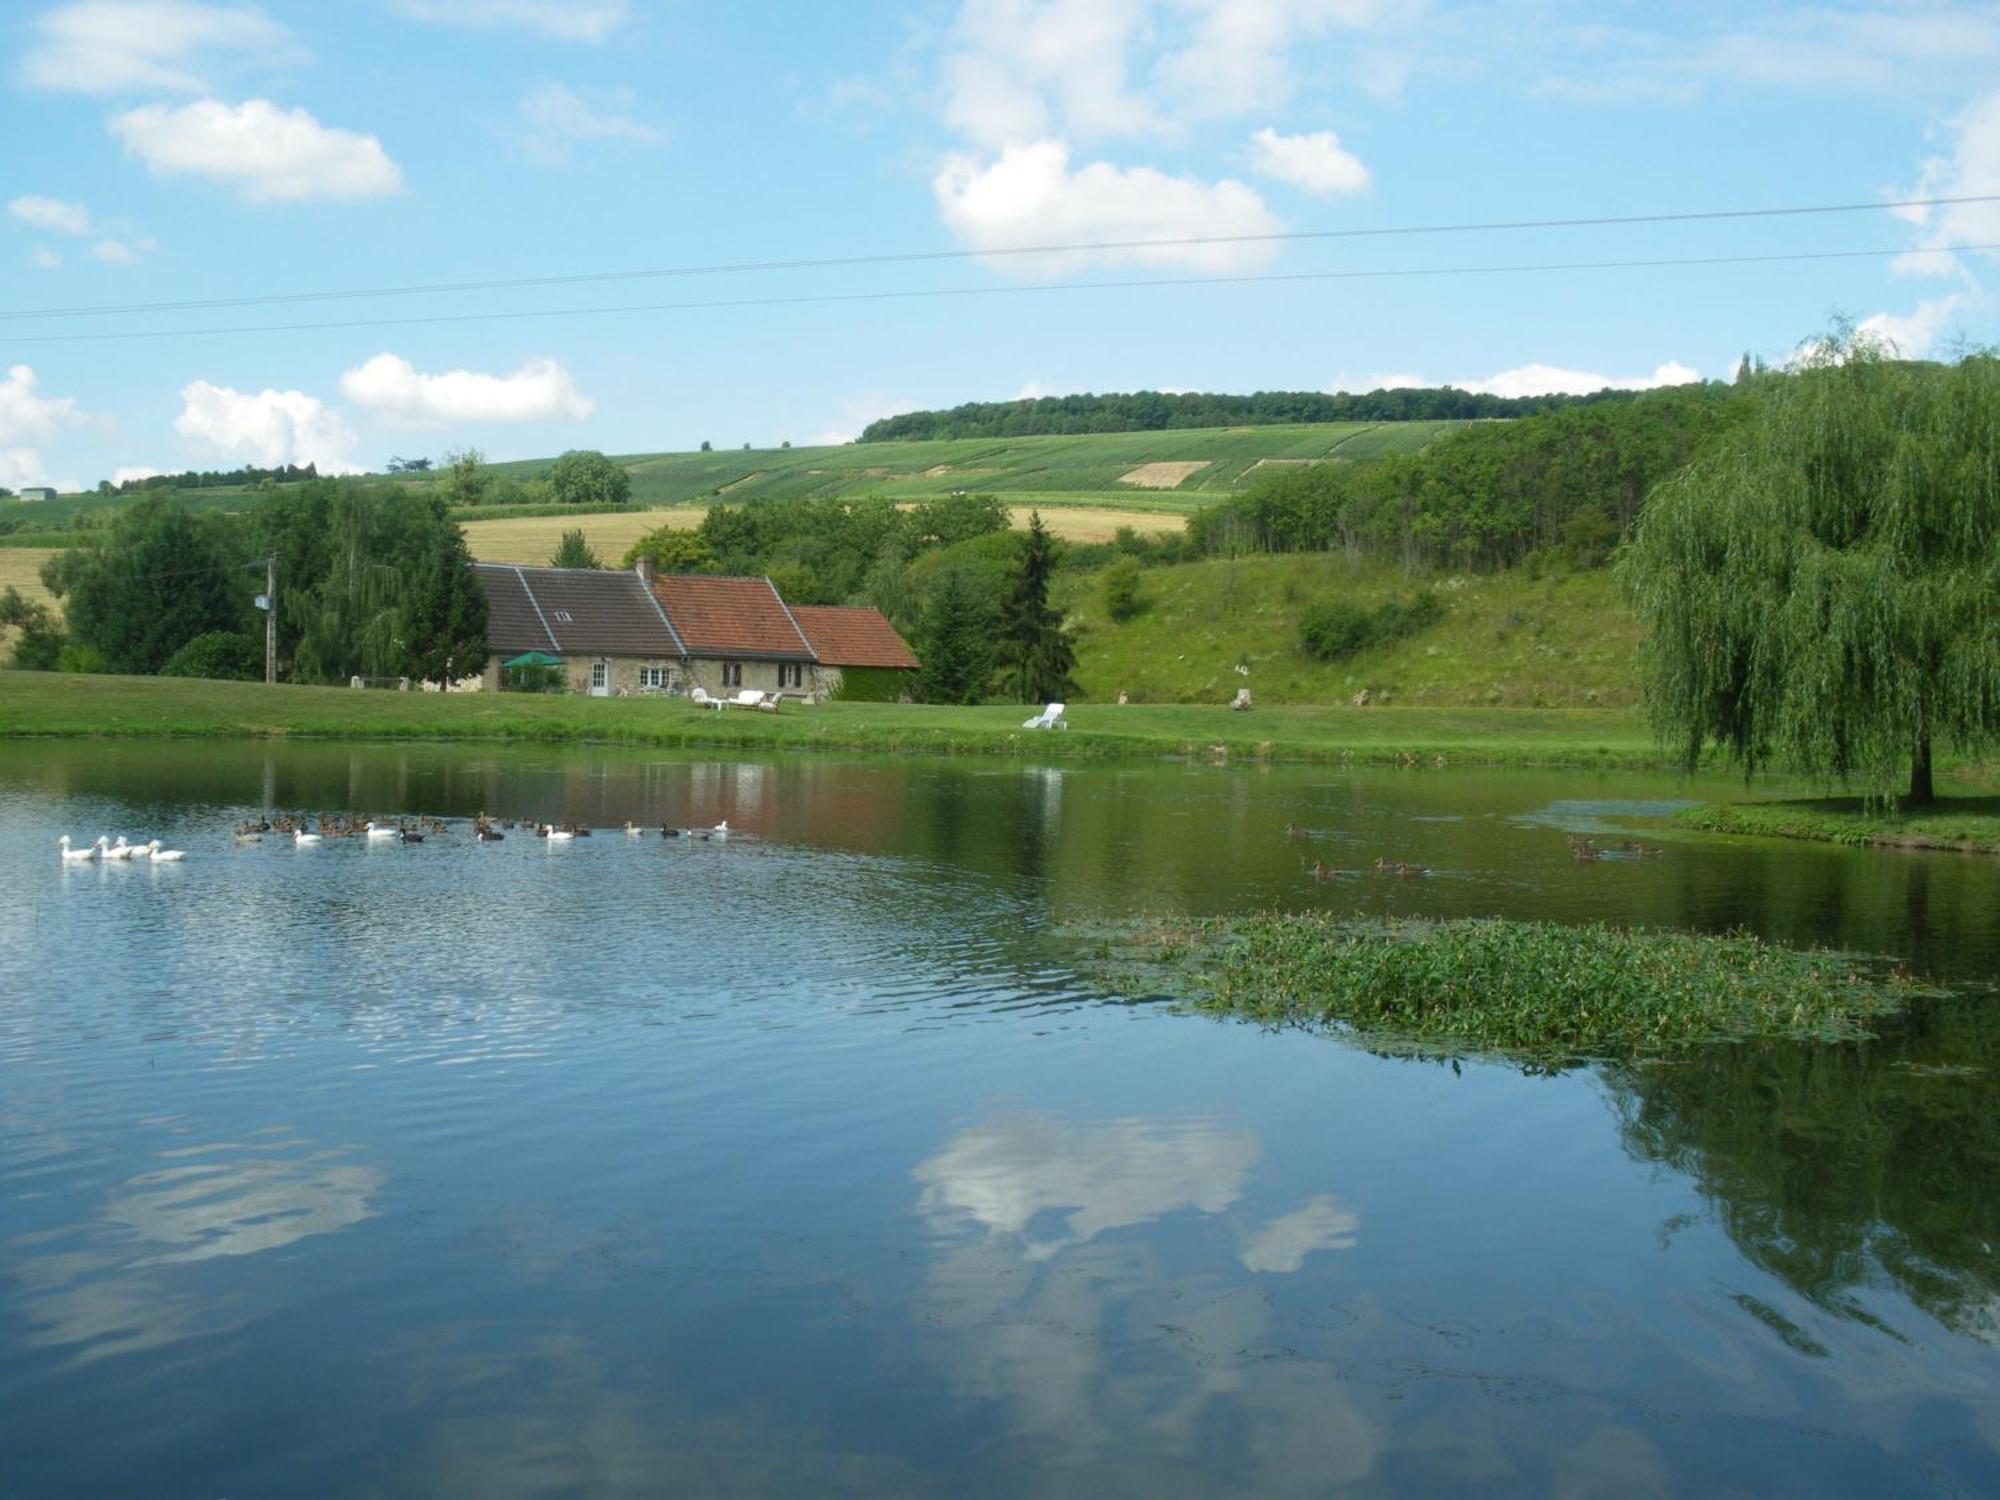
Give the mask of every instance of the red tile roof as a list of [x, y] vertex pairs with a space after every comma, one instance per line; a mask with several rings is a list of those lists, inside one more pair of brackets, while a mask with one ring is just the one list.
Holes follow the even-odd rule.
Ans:
[[691, 657], [815, 661], [814, 652], [768, 578], [735, 578], [704, 575], [664, 574], [654, 578], [652, 590]]
[[882, 613], [874, 608], [793, 605], [792, 613], [822, 665], [915, 670], [921, 664]]

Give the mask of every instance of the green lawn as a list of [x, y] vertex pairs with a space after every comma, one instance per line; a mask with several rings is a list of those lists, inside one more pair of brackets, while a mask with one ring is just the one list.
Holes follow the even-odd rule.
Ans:
[[1933, 849], [2000, 854], [2000, 796], [1941, 796], [1931, 807], [1911, 810], [1875, 805], [1853, 797], [1734, 803], [1689, 809], [1675, 818], [1680, 824], [1705, 831], [1778, 837], [1853, 845]]
[[826, 704], [769, 714], [735, 710], [720, 715], [679, 700], [597, 700], [568, 696], [406, 693], [147, 678], [75, 676], [0, 671], [0, 737], [276, 737], [562, 741], [626, 744], [784, 747], [1093, 758], [1188, 756], [1212, 759], [1411, 764], [1650, 766], [1658, 763], [1657, 748], [1629, 713], [1601, 709], [1261, 708], [1245, 715], [1209, 706], [1080, 704], [1071, 710], [1068, 732], [1026, 732], [1019, 727], [1028, 710], [1011, 704], [961, 708], [882, 704]]

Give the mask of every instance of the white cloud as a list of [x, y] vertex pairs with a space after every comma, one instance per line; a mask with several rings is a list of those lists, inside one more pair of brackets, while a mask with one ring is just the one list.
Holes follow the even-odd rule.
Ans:
[[317, 398], [297, 390], [267, 390], [251, 395], [198, 379], [182, 389], [184, 409], [175, 422], [175, 430], [215, 456], [268, 468], [285, 464], [316, 464], [321, 474], [362, 473], [352, 456], [358, 439], [335, 412]]
[[0, 443], [42, 443], [53, 441], [62, 430], [87, 420], [73, 399], [47, 396], [40, 391], [38, 376], [30, 366], [21, 363], [10, 368], [0, 386]]
[[560, 40], [600, 43], [627, 20], [631, 9], [626, 0], [391, 0], [391, 9], [413, 20], [477, 28], [518, 27]]
[[78, 235], [89, 233], [92, 226], [91, 216], [86, 206], [37, 195], [26, 195], [10, 200], [6, 207], [11, 218], [30, 227], [61, 234]]
[[1370, 172], [1358, 158], [1341, 146], [1335, 133], [1328, 131], [1286, 137], [1267, 127], [1251, 137], [1253, 170], [1316, 196], [1327, 197], [1364, 192], [1370, 184]]
[[1479, 379], [1450, 381], [1451, 385], [1462, 390], [1505, 397], [1522, 397], [1555, 394], [1587, 394], [1606, 389], [1635, 391], [1691, 383], [1701, 378], [1697, 369], [1674, 361], [1658, 365], [1649, 375], [1618, 376], [1534, 362]]
[[137, 91], [197, 93], [207, 90], [211, 54], [233, 54], [265, 62], [282, 62], [298, 56], [287, 31], [253, 5], [204, 4], [191, 0], [77, 0], [46, 12], [32, 24], [34, 39], [20, 61], [17, 75], [27, 86], [45, 90], [108, 94]]
[[[964, 0], [952, 27], [942, 67], [945, 123], [975, 143], [990, 149], [1052, 135], [1081, 138], [1177, 133], [1186, 121], [1267, 109], [1287, 98], [1296, 85], [1294, 59], [1301, 44], [1339, 29], [1357, 33], [1412, 24], [1424, 5], [1390, 0]], [[1356, 57], [1363, 81], [1401, 73], [1382, 56]]]
[[1975, 290], [1922, 301], [1908, 314], [1877, 313], [1856, 325], [1856, 332], [1882, 344], [1891, 355], [1914, 359], [1928, 355], [1961, 315], [1986, 306], [1987, 298]]
[[[1951, 121], [1948, 150], [1923, 162], [1919, 183], [1907, 196], [1925, 198], [1965, 197], [2000, 194], [2000, 91], [1982, 97]], [[1898, 215], [1918, 226], [1927, 246], [1954, 246], [2000, 243], [2000, 201], [1900, 210]], [[1905, 254], [1892, 267], [1906, 273], [1927, 269], [1946, 275], [1956, 264], [1948, 261], [1939, 272], [1940, 258]], [[1981, 252], [1991, 259], [2000, 259], [2000, 251]]]
[[529, 90], [520, 101], [518, 112], [525, 126], [522, 141], [532, 158], [550, 166], [567, 164], [577, 144], [589, 142], [613, 142], [641, 145], [662, 145], [668, 138], [666, 132], [629, 114], [632, 98], [629, 91], [620, 91], [606, 98], [604, 108], [591, 104], [561, 84], [551, 83]]
[[157, 242], [149, 238], [129, 240], [108, 238], [97, 241], [90, 248], [89, 254], [100, 263], [123, 266], [134, 266], [142, 263], [144, 258], [159, 249]]
[[191, 175], [232, 187], [247, 201], [290, 202], [318, 199], [357, 199], [391, 195], [403, 191], [402, 172], [374, 136], [324, 126], [304, 109], [284, 110], [267, 100], [254, 99], [233, 107], [210, 98], [175, 109], [152, 104], [113, 118], [109, 126], [130, 155], [143, 160], [155, 177]]
[[355, 405], [404, 423], [430, 425], [454, 422], [530, 422], [564, 418], [583, 421], [594, 410], [594, 403], [576, 390], [570, 373], [558, 362], [545, 358], [530, 360], [510, 375], [496, 375], [460, 369], [438, 374], [423, 374], [402, 358], [387, 351], [344, 373], [341, 380], [342, 395]]
[[143, 466], [132, 466], [116, 468], [110, 480], [115, 487], [130, 481], [144, 480], [162, 475], [165, 471]]
[[878, 391], [839, 400], [835, 403], [837, 415], [829, 424], [804, 440], [807, 446], [834, 446], [854, 441], [864, 427], [878, 419], [902, 413], [924, 409], [925, 403], [915, 398], [891, 396]]
[[38, 269], [47, 271], [60, 269], [64, 263], [61, 255], [44, 246], [35, 246], [30, 253], [31, 263]]
[[88, 420], [72, 399], [47, 396], [41, 392], [36, 372], [26, 364], [10, 367], [0, 385], [0, 486], [16, 491], [27, 485], [52, 485], [63, 492], [78, 488], [72, 480], [52, 480], [43, 467], [37, 445], [55, 440], [63, 430]]
[[[987, 164], [968, 156], [951, 157], [932, 180], [941, 219], [962, 245], [984, 252], [1041, 244], [1141, 241], [1273, 234], [1282, 227], [1252, 188], [1231, 179], [1210, 183], [1142, 167], [1122, 168], [1101, 161], [1071, 170], [1069, 146], [1057, 139], [1010, 146]], [[990, 267], [1017, 275], [1053, 275], [1085, 265], [1119, 263], [1182, 267], [1219, 272], [1263, 264], [1273, 255], [1272, 243], [1132, 246], [1114, 250], [1040, 255], [987, 256]]]

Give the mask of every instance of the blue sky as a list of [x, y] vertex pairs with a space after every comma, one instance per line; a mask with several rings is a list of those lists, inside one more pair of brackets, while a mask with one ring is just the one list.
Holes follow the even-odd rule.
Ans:
[[[2000, 9], [1914, 0], [1818, 6], [1354, 0], [967, 0], [729, 5], [680, 0], [352, 0], [332, 4], [77, 0], [5, 6], [0, 87], [0, 485], [92, 483], [121, 472], [312, 460], [337, 470], [473, 443], [497, 459], [594, 446], [613, 452], [839, 439], [893, 409], [1087, 389], [1363, 389], [1391, 381], [1447, 382], [1509, 392], [1727, 374], [1745, 349], [1777, 360], [1841, 312], [1918, 355], [1995, 337], [1988, 279], [2000, 205], [1799, 218], [953, 259], [220, 308], [24, 316], [40, 311], [778, 260], [2000, 193]], [[1777, 264], [1068, 290], [1070, 283], [1942, 246], [1955, 253]], [[981, 295], [391, 323], [456, 315], [966, 289]]]

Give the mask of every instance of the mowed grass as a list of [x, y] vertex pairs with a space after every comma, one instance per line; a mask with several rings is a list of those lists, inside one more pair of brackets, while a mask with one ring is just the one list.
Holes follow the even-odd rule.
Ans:
[[[1368, 462], [1393, 453], [1413, 452], [1464, 424], [1449, 422], [1343, 423], [1154, 432], [897, 442], [786, 449], [727, 449], [704, 453], [627, 454], [617, 459], [633, 476], [633, 501], [648, 506], [690, 505], [722, 497], [739, 502], [758, 498], [882, 494], [909, 500], [967, 490], [1051, 507], [1132, 497], [1134, 509], [1188, 511], [1238, 488], [1263, 460]], [[1171, 490], [1145, 490], [1121, 482], [1124, 475], [1153, 463], [1196, 463], [1201, 465]], [[542, 459], [495, 466], [523, 480], [541, 474], [552, 460]]]
[[477, 693], [448, 695], [241, 683], [0, 671], [0, 737], [168, 737], [519, 741], [1001, 755], [1041, 759], [1190, 758], [1209, 760], [1421, 765], [1533, 765], [1645, 768], [1658, 764], [1657, 746], [1632, 714], [1601, 710], [1276, 708], [1247, 715], [1204, 706], [1081, 704], [1071, 707], [1067, 731], [1026, 731], [1021, 726], [1028, 709], [1005, 704], [964, 708], [897, 704], [792, 705], [777, 714], [708, 711], [681, 700]]
[[[628, 548], [643, 535], [666, 523], [689, 528], [700, 524], [706, 509], [698, 507], [673, 507], [648, 511], [486, 519], [463, 524], [471, 554], [478, 560], [533, 565], [547, 564], [567, 530], [581, 529], [590, 545], [607, 565], [616, 566]], [[1186, 522], [1178, 515], [1100, 507], [1074, 507], [1042, 511], [1046, 527], [1060, 538], [1083, 542], [1108, 542], [1122, 526], [1146, 534], [1181, 530]], [[1026, 528], [1032, 507], [1013, 507], [1008, 514], [1015, 527]]]
[[[1246, 686], [1259, 706], [1292, 703], [1345, 704], [1365, 689], [1376, 703], [1413, 705], [1548, 706], [1627, 706], [1637, 698], [1633, 661], [1642, 628], [1620, 605], [1608, 572], [1601, 570], [1534, 580], [1523, 571], [1428, 579], [1326, 553], [1208, 561], [1146, 570], [1141, 574], [1142, 612], [1128, 623], [1112, 623], [1104, 608], [1100, 574], [1074, 574], [1063, 579], [1060, 597], [1079, 630], [1077, 682], [1087, 698], [1113, 700], [1120, 691], [1146, 702], [1225, 703]], [[1298, 646], [1300, 616], [1315, 601], [1340, 600], [1370, 606], [1432, 587], [1446, 603], [1443, 621], [1411, 637], [1333, 664], [1313, 661]]]

